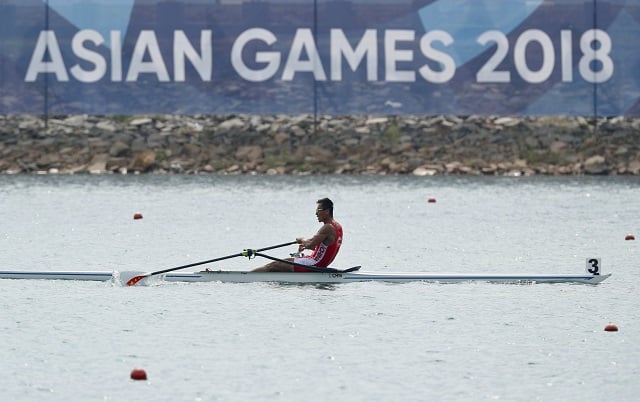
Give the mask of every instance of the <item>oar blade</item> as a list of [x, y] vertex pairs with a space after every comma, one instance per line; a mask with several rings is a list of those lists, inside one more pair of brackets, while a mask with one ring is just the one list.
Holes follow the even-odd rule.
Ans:
[[134, 276], [134, 277], [130, 279], [126, 282], [127, 286], [133, 286], [143, 279], [147, 277], [149, 275], [137, 275], [139, 276]]

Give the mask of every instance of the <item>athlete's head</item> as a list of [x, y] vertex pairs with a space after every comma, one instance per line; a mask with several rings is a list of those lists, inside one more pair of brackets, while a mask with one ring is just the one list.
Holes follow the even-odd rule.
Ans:
[[330, 211], [329, 212], [330, 216], [333, 216], [333, 202], [328, 198], [322, 198], [317, 201], [317, 210], [321, 211], [326, 210]]

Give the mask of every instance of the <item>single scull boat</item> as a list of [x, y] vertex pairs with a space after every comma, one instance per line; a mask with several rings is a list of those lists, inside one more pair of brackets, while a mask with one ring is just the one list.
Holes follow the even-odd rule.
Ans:
[[[168, 273], [144, 279], [144, 281], [155, 281], [162, 280], [170, 282], [232, 282], [237, 283], [264, 282], [322, 284], [333, 284], [374, 281], [391, 282], [413, 282], [417, 281], [443, 283], [478, 282], [528, 284], [539, 283], [574, 283], [597, 284], [608, 278], [611, 274], [508, 274], [489, 273], [481, 274], [451, 273], [389, 272], [366, 272], [362, 271], [344, 272], [310, 272], [312, 273], [229, 271], [206, 271], [182, 273]], [[93, 281], [104, 281], [113, 280], [119, 283], [125, 283], [131, 278], [143, 272], [76, 271], [0, 271], [0, 279], [53, 279]]]

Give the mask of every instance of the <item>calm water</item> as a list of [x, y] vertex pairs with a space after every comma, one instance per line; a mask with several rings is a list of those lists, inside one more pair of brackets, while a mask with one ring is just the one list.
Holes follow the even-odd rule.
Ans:
[[[640, 320], [637, 272], [640, 267], [638, 241], [624, 241], [629, 232], [640, 238], [640, 180], [617, 178], [224, 177], [148, 176], [102, 177], [0, 176], [0, 270], [158, 270], [277, 244], [313, 234], [319, 226], [314, 216], [315, 200], [328, 195], [336, 204], [335, 217], [345, 226], [345, 242], [335, 267], [361, 266], [371, 271], [582, 273], [587, 257], [601, 257], [605, 271], [615, 274], [601, 285], [394, 284], [370, 283], [324, 287], [265, 284], [165, 283], [130, 288], [99, 282], [0, 280], [0, 396], [6, 401], [92, 401], [96, 400], [219, 401], [271, 400], [275, 401], [508, 400], [573, 400], [578, 401], [635, 400], [640, 390]], [[237, 270], [256, 267], [267, 261], [235, 258], [208, 267]], [[149, 377], [147, 382], [128, 379], [133, 367], [144, 367]], [[618, 325], [620, 332], [602, 331], [609, 321]], [[292, 249], [272, 250], [273, 256], [286, 256]], [[135, 211], [144, 214], [143, 220], [132, 220]]]

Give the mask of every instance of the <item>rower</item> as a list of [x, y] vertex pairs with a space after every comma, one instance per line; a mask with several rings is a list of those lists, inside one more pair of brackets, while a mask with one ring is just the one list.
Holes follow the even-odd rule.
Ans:
[[343, 231], [342, 227], [333, 217], [333, 202], [328, 198], [318, 199], [315, 214], [319, 222], [323, 224], [316, 234], [312, 237], [307, 239], [300, 237], [296, 239], [301, 253], [304, 249], [313, 250], [311, 254], [307, 256], [300, 256], [279, 261], [274, 261], [264, 266], [255, 269], [254, 272], [310, 272], [312, 271], [304, 266], [321, 267], [326, 267], [334, 260], [338, 253], [342, 243], [343, 237]]

